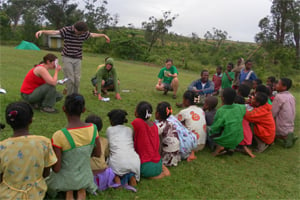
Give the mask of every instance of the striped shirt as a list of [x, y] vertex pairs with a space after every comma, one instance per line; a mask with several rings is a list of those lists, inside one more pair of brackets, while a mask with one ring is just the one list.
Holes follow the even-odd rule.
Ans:
[[73, 26], [66, 26], [59, 30], [60, 32], [61, 37], [64, 39], [64, 46], [62, 52], [62, 56], [64, 56], [74, 58], [82, 59], [82, 48], [83, 42], [89, 38], [90, 36], [90, 32], [88, 31], [83, 34], [79, 35], [77, 35], [75, 34], [75, 30]]

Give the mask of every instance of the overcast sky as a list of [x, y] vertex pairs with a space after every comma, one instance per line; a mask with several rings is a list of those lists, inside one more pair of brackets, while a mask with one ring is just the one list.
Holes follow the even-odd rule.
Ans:
[[175, 20], [173, 26], [168, 30], [185, 36], [191, 36], [192, 31], [202, 38], [203, 36], [208, 30], [211, 31], [213, 27], [227, 31], [229, 36], [231, 37], [230, 40], [241, 41], [254, 42], [254, 35], [261, 30], [258, 27], [259, 20], [270, 14], [271, 0], [107, 0], [108, 2], [107, 8], [110, 14], [119, 14], [119, 21], [118, 26], [128, 26], [131, 22], [136, 28], [140, 28], [143, 21], [147, 21], [150, 16], [161, 18], [163, 11], [170, 11], [174, 14], [180, 15]]

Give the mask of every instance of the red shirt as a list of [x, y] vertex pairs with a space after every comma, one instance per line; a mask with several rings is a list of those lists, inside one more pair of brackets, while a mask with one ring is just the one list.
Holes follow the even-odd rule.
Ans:
[[218, 91], [220, 89], [222, 82], [222, 72], [220, 75], [216, 74], [214, 74], [212, 80], [214, 83], [215, 90], [213, 91]]
[[153, 126], [150, 127], [143, 119], [137, 118], [131, 123], [133, 125], [134, 131], [134, 146], [135, 150], [139, 155], [142, 164], [146, 162], [152, 162], [157, 163], [160, 161], [161, 157], [159, 153], [159, 144], [160, 146], [158, 130], [157, 126], [153, 122]]
[[254, 131], [255, 135], [261, 139], [264, 143], [269, 144], [273, 143], [275, 138], [275, 124], [274, 119], [271, 111], [272, 107], [273, 106], [268, 103], [267, 103], [263, 105], [255, 108], [251, 111], [246, 111], [245, 117], [243, 118], [250, 122], [255, 124], [254, 125]]
[[[22, 84], [21, 89], [20, 88], [21, 93], [27, 94], [31, 94], [36, 88], [44, 84], [45, 84], [45, 80], [40, 77], [36, 76], [33, 71], [34, 71], [35, 67], [33, 68], [29, 71], [25, 77], [25, 78]], [[41, 65], [37, 65], [36, 67], [39, 66], [43, 66]]]

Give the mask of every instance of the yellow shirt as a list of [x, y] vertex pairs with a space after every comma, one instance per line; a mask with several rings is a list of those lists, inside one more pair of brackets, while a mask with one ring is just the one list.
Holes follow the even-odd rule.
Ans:
[[91, 166], [92, 170], [103, 170], [107, 168], [106, 158], [108, 157], [109, 153], [108, 142], [106, 138], [101, 137], [97, 138], [100, 140], [101, 148], [101, 154], [100, 158], [95, 157], [91, 157], [90, 162], [91, 160]]
[[[90, 144], [92, 140], [94, 132], [94, 129], [93, 124], [89, 124], [88, 126], [80, 127], [75, 128], [67, 129], [70, 134], [72, 137], [77, 148], [78, 147], [84, 146]], [[59, 130], [55, 132], [52, 137], [52, 145], [61, 149], [64, 151], [70, 150], [71, 148], [70, 144], [65, 136], [61, 130]], [[99, 136], [98, 133], [97, 131], [96, 138], [96, 140]]]
[[55, 154], [53, 151], [50, 140], [46, 137], [34, 135], [27, 135], [29, 136], [12, 137], [0, 142], [0, 174], [3, 174], [3, 180], [0, 185], [0, 199], [43, 199], [47, 188], [44, 178], [42, 176], [44, 168], [49, 167], [56, 163], [57, 159]]

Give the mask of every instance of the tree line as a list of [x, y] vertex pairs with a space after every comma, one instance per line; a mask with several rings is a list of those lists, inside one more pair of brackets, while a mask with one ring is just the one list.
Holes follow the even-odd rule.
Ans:
[[258, 24], [261, 30], [255, 37], [256, 44], [233, 42], [227, 41], [228, 37], [228, 32], [214, 27], [206, 32], [202, 40], [196, 33], [192, 33], [190, 37], [184, 37], [168, 31], [172, 26], [174, 21], [180, 16], [169, 11], [163, 11], [161, 17], [151, 16], [145, 21], [141, 22], [142, 29], [135, 29], [129, 22], [127, 27], [118, 27], [119, 15], [109, 13], [107, 9], [108, 1], [104, 0], [84, 0], [84, 9], [79, 9], [77, 4], [70, 0], [0, 0], [0, 16], [1, 42], [27, 40], [41, 45], [41, 40], [36, 40], [34, 34], [37, 30], [44, 29], [59, 29], [64, 26], [71, 25], [80, 20], [87, 22], [90, 31], [95, 32], [100, 30], [110, 36], [111, 40], [110, 44], [105, 43], [104, 41], [92, 39], [85, 43], [84, 47], [86, 51], [97, 53], [103, 53], [122, 58], [156, 63], [161, 64], [166, 57], [173, 57], [179, 67], [198, 70], [200, 66], [215, 66], [220, 65], [224, 66], [228, 62], [236, 61], [239, 57], [252, 58], [260, 68], [261, 73], [265, 73], [270, 68], [275, 69], [275, 73], [282, 74], [287, 67], [292, 68], [300, 69], [299, 29], [300, 21], [300, 0], [273, 0], [269, 15], [259, 21]]

